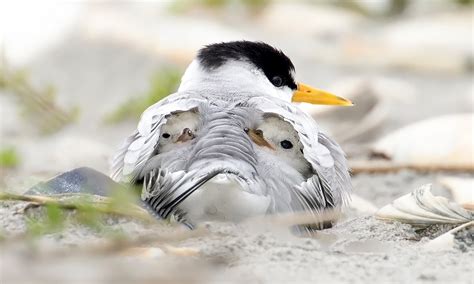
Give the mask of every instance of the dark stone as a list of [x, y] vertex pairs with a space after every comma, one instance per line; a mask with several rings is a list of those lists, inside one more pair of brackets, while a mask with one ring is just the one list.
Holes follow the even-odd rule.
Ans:
[[109, 196], [113, 191], [120, 190], [128, 190], [125, 186], [114, 181], [106, 175], [91, 168], [85, 167], [81, 167], [61, 174], [45, 182], [41, 182], [29, 189], [25, 194], [30, 195], [47, 195], [64, 194], [75, 193], [90, 194], [104, 196]]

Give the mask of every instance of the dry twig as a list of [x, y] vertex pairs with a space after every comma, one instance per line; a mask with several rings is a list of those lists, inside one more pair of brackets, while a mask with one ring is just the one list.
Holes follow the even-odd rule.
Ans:
[[369, 161], [350, 162], [351, 171], [353, 175], [364, 173], [378, 173], [382, 174], [387, 173], [396, 172], [404, 170], [410, 170], [422, 172], [437, 172], [441, 171], [452, 172], [474, 172], [474, 165], [425, 165], [403, 164], [398, 164], [391, 162]]

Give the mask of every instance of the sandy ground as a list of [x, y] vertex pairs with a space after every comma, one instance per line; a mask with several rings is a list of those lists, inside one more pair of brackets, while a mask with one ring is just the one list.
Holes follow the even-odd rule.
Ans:
[[[208, 223], [202, 225], [195, 233], [165, 224], [148, 225], [124, 218], [110, 217], [104, 221], [110, 230], [119, 229], [131, 238], [153, 235], [157, 241], [143, 245], [136, 244], [132, 247], [156, 248], [152, 253], [124, 253], [123, 249], [105, 250], [110, 235], [98, 233], [77, 225], [71, 225], [63, 232], [46, 235], [33, 241], [15, 241], [25, 229], [25, 218], [20, 209], [25, 207], [26, 203], [2, 202], [0, 209], [0, 229], [9, 237], [2, 243], [1, 272], [3, 283], [106, 283], [119, 282], [156, 283], [162, 281], [169, 283], [272, 283], [313, 283], [321, 281], [331, 283], [472, 283], [474, 250], [472, 244], [472, 231], [467, 238], [468, 245], [437, 252], [427, 251], [422, 245], [450, 228], [441, 226], [417, 233], [410, 225], [378, 221], [372, 216], [361, 214], [356, 211], [347, 212], [345, 217], [335, 227], [322, 231], [311, 237], [297, 237], [290, 234], [284, 227], [268, 222], [250, 222], [243, 224]], [[366, 185], [369, 177], [364, 175], [356, 176], [354, 182], [357, 188], [365, 188], [357, 193], [363, 196], [368, 194], [378, 206], [405, 192], [418, 183], [435, 179], [432, 175], [420, 175], [413, 172], [402, 172], [397, 174], [370, 176], [370, 187]], [[184, 254], [161, 250], [163, 244], [188, 249]], [[38, 214], [38, 209], [29, 209], [27, 215]], [[440, 186], [436, 191], [447, 193]]]

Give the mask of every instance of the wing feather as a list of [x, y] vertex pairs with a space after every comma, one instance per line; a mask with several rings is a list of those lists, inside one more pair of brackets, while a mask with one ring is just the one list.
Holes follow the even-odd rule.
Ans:
[[187, 111], [197, 107], [200, 103], [204, 101], [204, 98], [196, 94], [182, 93], [177, 93], [171, 95], [165, 99], [149, 107], [142, 115], [138, 124], [137, 128], [134, 133], [127, 138], [119, 149], [116, 155], [112, 160], [111, 167], [111, 178], [117, 181], [133, 182], [139, 175], [146, 163], [151, 157], [159, 140], [161, 128], [167, 121], [167, 116], [173, 113], [183, 111]]
[[345, 155], [339, 145], [326, 135], [320, 131], [314, 119], [294, 105], [288, 103], [284, 101], [265, 97], [255, 97], [249, 100], [249, 104], [265, 113], [272, 113], [278, 115], [293, 126], [297, 132], [303, 147], [303, 154], [305, 158], [312, 166], [315, 174], [305, 182], [300, 185], [301, 197], [310, 208], [317, 208], [338, 207], [346, 202], [352, 189], [349, 172]]

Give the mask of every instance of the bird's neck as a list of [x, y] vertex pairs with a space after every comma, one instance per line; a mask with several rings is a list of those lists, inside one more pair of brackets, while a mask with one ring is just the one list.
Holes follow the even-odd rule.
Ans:
[[205, 70], [196, 59], [189, 66], [182, 78], [178, 91], [179, 92], [194, 91], [192, 92], [201, 91], [209, 93], [232, 94], [240, 93], [241, 94], [256, 94], [273, 95], [274, 89], [265, 81], [267, 80], [262, 73], [262, 72], [255, 68], [244, 62], [229, 62], [222, 66], [214, 70]]

